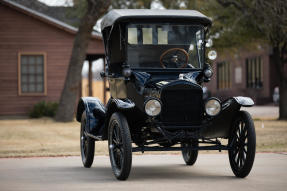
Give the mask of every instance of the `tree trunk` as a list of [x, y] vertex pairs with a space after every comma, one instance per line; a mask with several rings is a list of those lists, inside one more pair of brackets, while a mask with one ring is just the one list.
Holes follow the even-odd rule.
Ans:
[[72, 52], [66, 77], [64, 88], [62, 92], [60, 100], [59, 107], [56, 113], [55, 120], [65, 122], [73, 120], [76, 103], [77, 96], [79, 91], [79, 83], [80, 85], [82, 67], [86, 56], [86, 52], [93, 28], [96, 23], [98, 19], [107, 9], [110, 4], [110, 0], [87, 0], [87, 10], [84, 16], [81, 20], [81, 24], [80, 25], [74, 41]]
[[286, 74], [284, 66], [284, 63], [281, 56], [281, 51], [279, 47], [280, 46], [276, 46], [274, 47], [273, 48], [274, 62], [277, 72], [278, 75], [279, 73], [279, 89], [280, 95], [279, 108], [279, 119], [282, 120], [286, 120], [287, 118], [287, 85]]
[[281, 83], [280, 84], [279, 89], [280, 93], [279, 110], [279, 119], [282, 120], [286, 120], [287, 118], [287, 83], [285, 82]]

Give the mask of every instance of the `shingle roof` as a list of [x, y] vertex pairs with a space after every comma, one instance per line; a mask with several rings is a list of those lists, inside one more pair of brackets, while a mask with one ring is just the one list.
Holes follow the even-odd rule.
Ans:
[[[36, 1], [10, 0], [1, 0], [0, 3], [3, 3], [10, 7], [22, 12], [23, 13], [33, 17], [54, 26], [71, 33], [76, 34], [78, 30], [78, 28], [66, 23], [57, 18], [50, 16], [52, 13], [55, 15], [61, 16], [63, 18], [62, 20], [66, 17], [63, 17], [65, 7], [51, 7], [44, 4], [40, 2]], [[101, 34], [97, 32], [93, 32], [91, 37], [101, 39]], [[57, 12], [61, 12], [62, 13], [57, 13]], [[59, 10], [62, 9], [62, 11]]]
[[16, 3], [31, 9], [46, 15], [61, 21], [65, 23], [76, 27], [79, 25], [80, 19], [80, 18], [74, 15], [70, 14], [71, 13], [75, 10], [74, 9], [73, 7], [65, 6], [49, 6], [37, 0], [8, 0]]

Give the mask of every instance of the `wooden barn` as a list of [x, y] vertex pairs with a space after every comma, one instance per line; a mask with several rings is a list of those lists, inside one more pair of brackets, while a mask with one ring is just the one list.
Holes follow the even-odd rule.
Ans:
[[[74, 27], [42, 13], [36, 11], [13, 1], [7, 0], [1, 0], [0, 3], [0, 115], [16, 115], [27, 114], [33, 106], [35, 104], [42, 100], [49, 101], [59, 101], [60, 96], [63, 88], [70, 57], [72, 52], [73, 42], [77, 29]], [[89, 62], [91, 67], [92, 61], [100, 58], [104, 58], [104, 49], [101, 36], [93, 32], [89, 45], [86, 58]]]

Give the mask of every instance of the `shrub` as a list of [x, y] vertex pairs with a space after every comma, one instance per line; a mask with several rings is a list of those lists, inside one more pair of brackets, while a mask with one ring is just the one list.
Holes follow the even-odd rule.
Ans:
[[53, 117], [55, 116], [56, 111], [58, 107], [58, 103], [54, 102], [49, 102], [41, 101], [33, 106], [32, 110], [30, 111], [29, 116], [32, 118], [39, 118], [44, 116]]

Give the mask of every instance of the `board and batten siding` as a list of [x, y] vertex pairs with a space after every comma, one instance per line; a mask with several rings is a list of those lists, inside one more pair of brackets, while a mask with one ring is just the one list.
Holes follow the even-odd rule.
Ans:
[[[70, 33], [59, 28], [46, 23], [38, 19], [0, 3], [0, 115], [10, 115], [27, 114], [34, 104], [42, 100], [49, 101], [59, 101], [59, 100], [64, 83], [74, 40], [75, 34]], [[46, 54], [46, 84], [47, 92], [43, 95], [19, 95], [18, 88], [18, 54], [28, 52], [41, 52]], [[88, 52], [92, 54], [104, 54], [104, 50], [102, 41], [98, 39], [91, 39]]]

